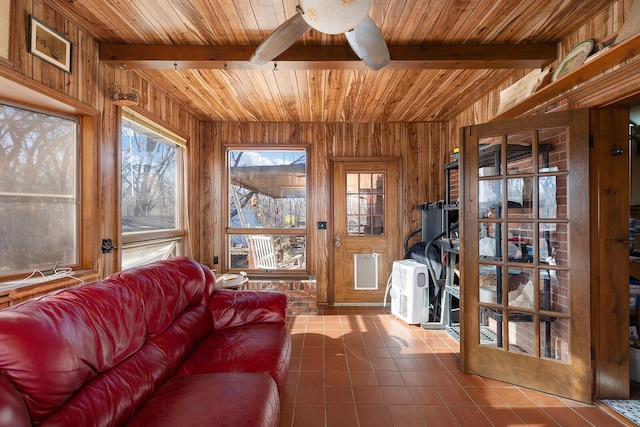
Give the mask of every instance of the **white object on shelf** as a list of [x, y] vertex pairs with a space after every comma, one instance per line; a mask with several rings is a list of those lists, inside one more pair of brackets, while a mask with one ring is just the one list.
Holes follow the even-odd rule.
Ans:
[[480, 302], [490, 303], [495, 305], [497, 301], [497, 292], [495, 286], [480, 286], [479, 297]]

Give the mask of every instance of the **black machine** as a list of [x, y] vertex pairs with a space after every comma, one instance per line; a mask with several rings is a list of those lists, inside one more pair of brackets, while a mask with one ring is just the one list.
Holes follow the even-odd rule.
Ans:
[[[419, 204], [418, 208], [422, 210], [422, 227], [409, 234], [404, 240], [405, 259], [412, 259], [427, 266], [430, 275], [429, 288], [429, 303], [432, 321], [436, 321], [439, 314], [440, 295], [445, 281], [442, 249], [440, 244], [440, 239], [451, 236], [458, 228], [457, 210], [451, 211], [447, 209], [443, 200], [436, 202]], [[411, 239], [421, 232], [421, 241], [409, 246]]]

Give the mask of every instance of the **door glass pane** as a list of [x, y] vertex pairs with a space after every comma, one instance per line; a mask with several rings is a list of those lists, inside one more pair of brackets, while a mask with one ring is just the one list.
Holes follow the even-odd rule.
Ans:
[[533, 281], [534, 275], [534, 269], [522, 269], [510, 268], [508, 272], [509, 276], [509, 283], [508, 302], [509, 306], [534, 310], [535, 308], [535, 286]]
[[540, 324], [540, 355], [544, 358], [548, 358], [568, 363], [569, 361], [569, 332], [570, 320], [565, 318], [549, 317], [542, 316]]
[[359, 182], [359, 175], [354, 173], [348, 173], [346, 176], [347, 194], [358, 194]]
[[479, 344], [481, 345], [498, 348], [502, 348], [502, 323], [500, 320], [502, 311], [490, 308], [481, 305], [479, 308], [480, 317], [479, 322]]
[[479, 177], [495, 176], [500, 175], [501, 159], [500, 152], [501, 154], [501, 147], [502, 141], [501, 137], [493, 137], [489, 138], [480, 139], [478, 147], [479, 151]]
[[355, 216], [359, 215], [360, 209], [360, 196], [357, 194], [348, 194], [347, 197], [347, 214], [350, 215], [355, 215]]
[[501, 277], [501, 267], [490, 265], [483, 265], [481, 264], [479, 268], [479, 276], [480, 280], [479, 293], [479, 300], [481, 303], [500, 304], [501, 300], [498, 295], [496, 286], [498, 282], [498, 277]]
[[548, 269], [541, 269], [539, 278], [540, 294], [540, 310], [549, 311], [565, 314], [569, 314], [569, 274], [566, 270]]
[[346, 177], [347, 217], [347, 234], [350, 236], [361, 236], [384, 235], [384, 198], [385, 178], [384, 174], [364, 172], [366, 173], [348, 173]]
[[538, 130], [538, 166], [541, 173], [553, 168], [558, 171], [568, 171], [567, 156], [567, 127], [558, 127]]
[[529, 223], [518, 223], [510, 222], [508, 225], [508, 243], [509, 259], [518, 262], [528, 262], [528, 251], [527, 246], [529, 246], [533, 240], [533, 232], [532, 228], [533, 224]]
[[512, 352], [529, 355], [535, 355], [536, 348], [533, 315], [522, 312], [511, 312], [509, 319], [509, 351]]
[[566, 218], [567, 212], [566, 176], [551, 175], [547, 176], [542, 176], [538, 177], [538, 192], [539, 214], [539, 218], [546, 219]]
[[363, 191], [369, 192], [369, 194], [372, 190], [372, 184], [371, 175], [369, 174], [356, 174], [359, 178], [359, 188]]
[[569, 261], [568, 256], [568, 224], [564, 223], [540, 223], [539, 235], [540, 237], [540, 247], [539, 252], [540, 258], [540, 262], [545, 262], [553, 265], [564, 266], [568, 266]]
[[502, 202], [502, 180], [481, 180], [478, 184], [478, 189], [479, 193], [478, 197], [479, 201], [479, 218], [501, 218], [501, 211], [500, 206]]
[[502, 255], [501, 237], [502, 233], [501, 230], [502, 224], [495, 222], [481, 222], [479, 226], [480, 239], [479, 244], [479, 254], [481, 259], [488, 259], [496, 261], [502, 261]]
[[516, 174], [524, 174], [533, 172], [533, 160], [531, 155], [532, 151], [532, 142], [533, 136], [532, 132], [525, 132], [521, 133], [507, 135], [507, 172], [509, 175]]
[[507, 179], [508, 211], [507, 216], [510, 218], [533, 218], [533, 185], [535, 181], [532, 177], [523, 177], [519, 178], [511, 178]]

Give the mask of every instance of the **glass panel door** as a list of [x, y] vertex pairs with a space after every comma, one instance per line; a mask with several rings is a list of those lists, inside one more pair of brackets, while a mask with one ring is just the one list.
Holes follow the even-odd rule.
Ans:
[[[463, 151], [465, 202], [463, 260], [466, 276], [463, 295], [463, 362], [470, 372], [585, 401], [590, 401], [588, 302], [589, 293], [588, 210], [588, 183], [586, 179], [570, 179], [575, 176], [585, 176], [588, 169], [588, 140], [582, 137], [588, 123], [585, 112], [565, 112], [478, 126], [465, 138]], [[533, 377], [525, 372], [537, 372]]]

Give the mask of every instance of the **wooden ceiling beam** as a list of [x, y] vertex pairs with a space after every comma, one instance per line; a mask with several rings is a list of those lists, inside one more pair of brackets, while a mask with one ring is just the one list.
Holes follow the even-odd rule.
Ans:
[[[232, 46], [174, 45], [146, 45], [100, 44], [100, 60], [115, 67], [125, 67], [129, 69], [278, 69], [286, 70], [345, 69], [368, 69], [347, 45], [294, 45], [273, 61], [263, 65], [256, 65], [249, 63], [249, 58], [257, 46], [241, 45]], [[389, 45], [391, 61], [383, 70], [435, 69], [531, 69], [544, 67], [556, 59], [557, 49], [555, 43], [542, 43], [544, 44], [485, 45]]]

